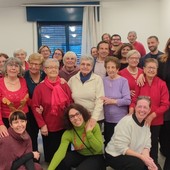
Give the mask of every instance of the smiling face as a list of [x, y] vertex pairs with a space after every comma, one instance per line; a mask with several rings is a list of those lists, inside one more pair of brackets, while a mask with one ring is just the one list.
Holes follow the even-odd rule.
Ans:
[[83, 76], [85, 76], [91, 72], [93, 68], [93, 66], [90, 60], [82, 60], [80, 64], [80, 68], [79, 66], [80, 70], [80, 72], [81, 72]]
[[136, 40], [137, 39], [137, 35], [133, 32], [130, 32], [128, 35], [127, 39], [129, 40], [129, 43], [133, 44]]
[[144, 68], [143, 69], [146, 76], [146, 78], [150, 79], [154, 78], [157, 74], [157, 71], [158, 67], [156, 63], [154, 62], [147, 62]]
[[59, 61], [61, 61], [63, 57], [62, 56], [62, 52], [59, 50], [55, 50], [53, 57], [54, 58], [58, 60]]
[[74, 125], [72, 126], [79, 127], [83, 124], [84, 120], [82, 114], [77, 110], [73, 108], [72, 109], [71, 108], [69, 112], [69, 116], [70, 122]]
[[113, 62], [111, 61], [107, 63], [106, 67], [106, 71], [108, 75], [111, 79], [113, 79], [117, 77], [117, 74], [119, 70], [116, 66], [117, 65]]
[[122, 48], [121, 52], [121, 56], [125, 58], [126, 58], [127, 53], [132, 49], [128, 46], [124, 46], [126, 47]]
[[12, 123], [10, 125], [13, 130], [18, 134], [23, 134], [24, 130], [25, 132], [27, 121], [26, 120], [20, 119], [19, 118], [17, 119], [12, 121]]
[[140, 99], [139, 101], [138, 99], [135, 109], [135, 113], [137, 118], [139, 122], [142, 122], [147, 116], [150, 112], [150, 105], [149, 107], [150, 104], [148, 100], [144, 99]]
[[16, 59], [17, 58], [20, 59], [22, 63], [24, 63], [26, 58], [26, 53], [23, 51], [21, 51], [15, 54]]
[[102, 43], [99, 45], [98, 52], [99, 58], [103, 60], [109, 55], [109, 44], [107, 43]]
[[127, 58], [127, 60], [129, 64], [130, 67], [137, 67], [139, 63], [140, 56], [136, 53], [133, 54]]
[[10, 62], [12, 63], [8, 63], [7, 66], [7, 70], [6, 71], [8, 76], [11, 77], [17, 77], [20, 72], [20, 68], [19, 64], [18, 64], [14, 62]]
[[153, 53], [158, 50], [158, 46], [159, 44], [158, 40], [155, 39], [157, 38], [149, 38], [147, 41], [148, 46], [149, 50]]
[[0, 69], [1, 71], [7, 59], [3, 56], [0, 56]]
[[41, 68], [41, 62], [38, 60], [31, 60], [28, 62], [29, 66], [29, 71], [33, 74], [39, 73]]
[[72, 55], [70, 55], [66, 57], [64, 61], [64, 64], [66, 68], [74, 68], [75, 65], [76, 67], [76, 57]]

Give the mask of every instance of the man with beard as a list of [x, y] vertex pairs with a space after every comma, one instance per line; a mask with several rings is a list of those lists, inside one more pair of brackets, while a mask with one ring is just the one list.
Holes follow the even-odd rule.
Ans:
[[98, 53], [98, 57], [95, 62], [94, 65], [94, 69], [93, 67], [94, 73], [98, 75], [102, 78], [106, 76], [106, 70], [104, 66], [105, 59], [109, 54], [109, 43], [105, 41], [100, 41], [97, 46]]
[[150, 52], [140, 59], [139, 67], [143, 68], [144, 64], [144, 61], [148, 58], [153, 58], [158, 59], [158, 57], [162, 54], [163, 54], [162, 52], [158, 50], [159, 40], [157, 36], [149, 36], [147, 40], [148, 48], [150, 51]]

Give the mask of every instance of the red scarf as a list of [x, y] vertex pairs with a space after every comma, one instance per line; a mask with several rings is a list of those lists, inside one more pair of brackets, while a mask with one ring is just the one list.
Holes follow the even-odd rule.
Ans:
[[58, 113], [59, 113], [63, 112], [65, 107], [70, 104], [69, 100], [70, 101], [68, 96], [64, 91], [61, 86], [61, 81], [59, 77], [58, 76], [55, 83], [52, 82], [46, 77], [44, 81], [45, 85], [51, 89], [52, 90], [51, 105], [51, 114], [56, 115], [57, 117]]

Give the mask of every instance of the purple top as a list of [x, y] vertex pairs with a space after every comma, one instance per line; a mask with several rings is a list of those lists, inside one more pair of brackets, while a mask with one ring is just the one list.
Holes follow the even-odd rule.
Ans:
[[118, 123], [120, 119], [124, 117], [128, 112], [128, 106], [129, 106], [131, 102], [130, 91], [127, 78], [121, 77], [120, 77], [116, 79], [112, 80], [108, 77], [104, 77], [103, 80], [104, 85], [105, 97], [106, 97], [118, 100], [116, 105], [104, 105], [104, 109], [105, 121], [111, 123]]

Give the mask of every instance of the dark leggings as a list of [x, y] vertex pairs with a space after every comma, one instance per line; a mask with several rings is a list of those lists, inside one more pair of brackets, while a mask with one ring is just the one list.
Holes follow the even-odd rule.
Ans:
[[71, 170], [72, 167], [76, 168], [76, 170], [105, 170], [105, 164], [103, 155], [96, 155], [86, 156], [82, 155], [75, 151], [70, 151], [69, 153], [68, 151], [64, 159], [59, 165], [56, 169], [57, 170]]
[[27, 170], [34, 170], [35, 169], [34, 166], [33, 157], [33, 153], [31, 152], [29, 153], [28, 153], [22, 156], [16, 160], [14, 161], [13, 162], [11, 169], [12, 170], [17, 170], [20, 166], [24, 165]]
[[106, 159], [107, 165], [108, 165], [117, 170], [148, 170], [147, 166], [146, 166], [142, 160], [136, 157], [127, 155], [122, 155], [115, 157], [111, 156], [111, 155], [106, 153]]

